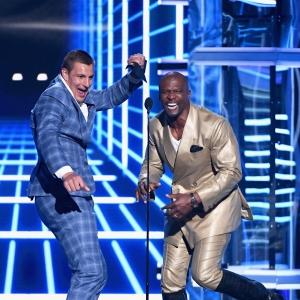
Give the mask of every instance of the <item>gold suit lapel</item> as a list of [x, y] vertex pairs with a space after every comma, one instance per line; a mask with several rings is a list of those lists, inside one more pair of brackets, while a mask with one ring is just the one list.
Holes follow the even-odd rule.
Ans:
[[164, 126], [163, 131], [164, 150], [166, 158], [167, 158], [170, 169], [173, 171], [176, 159], [176, 152], [173, 146], [171, 138], [171, 134], [169, 130], [169, 126]]
[[188, 117], [184, 128], [182, 137], [177, 154], [174, 169], [174, 173], [173, 182], [175, 182], [179, 179], [185, 174], [189, 167], [190, 161], [190, 148], [193, 143], [193, 137], [196, 131], [196, 135], [198, 131], [195, 127], [194, 109], [192, 105], [191, 104]]

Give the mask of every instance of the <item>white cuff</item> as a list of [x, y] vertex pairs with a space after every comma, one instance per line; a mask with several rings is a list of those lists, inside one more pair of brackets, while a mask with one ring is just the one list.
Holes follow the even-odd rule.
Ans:
[[65, 166], [59, 169], [59, 170], [55, 172], [55, 174], [58, 178], [62, 179], [63, 175], [64, 175], [69, 172], [74, 172], [70, 166]]

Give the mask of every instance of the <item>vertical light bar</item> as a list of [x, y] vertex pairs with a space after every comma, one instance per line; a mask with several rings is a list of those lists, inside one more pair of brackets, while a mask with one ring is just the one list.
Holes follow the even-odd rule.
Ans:
[[13, 239], [11, 242], [10, 240], [9, 247], [7, 263], [6, 274], [5, 279], [4, 294], [11, 294], [12, 283], [14, 266], [15, 256], [16, 247], [16, 243]]
[[[51, 249], [49, 241], [44, 241], [43, 246], [44, 246], [44, 250], [45, 266], [47, 283], [48, 293], [51, 294], [55, 294], [55, 288], [53, 270], [52, 257], [51, 253]], [[50, 230], [44, 225], [45, 224], [41, 222], [42, 230], [43, 232], [47, 232]]]
[[[108, 86], [111, 86], [113, 83], [113, 70], [114, 72], [113, 65], [113, 0], [108, 0], [107, 4], [108, 6], [108, 18], [107, 27], [108, 25], [107, 32], [108, 43], [107, 50], [108, 59], [107, 66], [107, 77], [108, 75], [107, 82]], [[109, 154], [112, 154], [113, 148], [113, 110], [111, 109], [107, 111], [107, 150]]]
[[[82, 14], [83, 18], [83, 24], [84, 28], [83, 35], [83, 49], [87, 51], [88, 51], [88, 34], [87, 17], [87, 13], [84, 13]], [[82, 5], [82, 10], [83, 12], [87, 12], [87, 3], [88, 5], [87, 1], [81, 1]]]
[[[102, 7], [102, 0], [98, 0], [97, 9], [97, 59], [96, 63], [97, 69], [97, 89], [101, 90], [103, 87], [102, 83], [103, 81], [102, 73], [103, 63], [102, 50], [103, 52], [103, 44], [102, 40], [103, 30], [102, 18], [103, 14]], [[99, 146], [102, 142], [102, 119], [103, 113], [98, 111], [96, 119], [96, 127], [97, 143]]]
[[[126, 70], [128, 55], [129, 57], [128, 48], [128, 0], [122, 0], [122, 72], [124, 76], [127, 72]], [[121, 119], [122, 127], [122, 167], [127, 170], [128, 165], [128, 101], [125, 101], [122, 105], [122, 121]]]
[[183, 59], [183, 55], [184, 51], [183, 47], [184, 43], [183, 28], [183, 5], [177, 4], [179, 5], [176, 5], [176, 47], [175, 46], [176, 52], [176, 59]]
[[[10, 241], [9, 248], [7, 264], [5, 282], [4, 293], [10, 294], [11, 292], [13, 277], [14, 267], [16, 244], [14, 240]], [[13, 212], [12, 221], [11, 231], [17, 231], [18, 227], [18, 223], [19, 213], [20, 208], [19, 204], [14, 204]], [[17, 181], [16, 184], [15, 196], [20, 198], [21, 192], [21, 181]], [[18, 169], [18, 175], [21, 175], [23, 172], [23, 166], [19, 166]], [[23, 146], [21, 149], [20, 160], [24, 160], [24, 156], [22, 152], [22, 151]]]
[[102, 18], [102, 0], [98, 0], [97, 5], [97, 52], [97, 58], [96, 62], [97, 72], [97, 89], [100, 90], [103, 88], [102, 85], [102, 69], [103, 65], [102, 56], [103, 47], [102, 38], [103, 29]]
[[[143, 3], [143, 53], [147, 60], [148, 61], [146, 70], [145, 74], [148, 83], [146, 88], [144, 83], [143, 90], [143, 102], [150, 95], [149, 91], [150, 81], [150, 31], [150, 15], [149, 4], [149, 0], [144, 0]], [[146, 109], [144, 109], [143, 110], [143, 136], [147, 136], [147, 123], [148, 117]], [[145, 153], [145, 148], [146, 150], [148, 140], [147, 139], [143, 139], [143, 153]], [[144, 108], [144, 104], [143, 107]]]
[[[294, 140], [295, 135], [296, 136], [294, 130], [295, 128], [293, 124], [295, 124], [294, 116], [295, 106], [295, 93], [295, 88], [296, 88], [294, 79], [296, 74], [297, 80], [297, 82], [300, 82], [300, 78], [298, 70], [299, 69], [291, 68], [289, 74], [291, 82], [291, 86], [292, 90], [290, 94], [292, 98], [291, 101], [291, 108], [290, 121], [289, 121], [291, 125], [290, 128], [291, 129], [290, 134], [290, 144], [294, 147], [296, 146], [297, 140], [298, 139]], [[292, 216], [294, 215], [294, 210], [291, 206], [290, 211], [291, 220], [289, 224], [289, 267], [290, 269], [295, 268], [294, 251], [295, 247], [294, 242], [294, 237], [295, 223], [294, 225], [295, 220]], [[290, 160], [293, 161], [294, 159], [294, 153], [290, 152]], [[291, 193], [288, 200], [293, 201], [293, 197]], [[290, 166], [290, 173], [292, 174], [293, 170], [293, 166]]]
[[[201, 87], [200, 92], [200, 105], [203, 106], [204, 106], [205, 97], [204, 92], [205, 94], [205, 70], [206, 66], [202, 65], [200, 67], [201, 79], [200, 82]], [[200, 24], [201, 28], [204, 28], [205, 20], [205, 1], [201, 1], [201, 9]], [[201, 45], [203, 42], [203, 35], [202, 38]]]
[[89, 20], [89, 41], [88, 50], [91, 57], [94, 57], [94, 2], [95, 1], [91, 0], [89, 2], [88, 12]]
[[[15, 258], [16, 244], [14, 240], [12, 240], [11, 242], [10, 240], [9, 248], [7, 264], [6, 272], [5, 283], [4, 293], [9, 294], [11, 293], [12, 281], [13, 280], [14, 264]], [[14, 204], [13, 212], [12, 221], [11, 231], [17, 231], [18, 226], [19, 210], [20, 208], [19, 204]]]
[[48, 294], [55, 294], [54, 276], [53, 274], [52, 259], [51, 250], [49, 241], [45, 240], [43, 244], [44, 248], [45, 264], [46, 272], [47, 284], [48, 290]]

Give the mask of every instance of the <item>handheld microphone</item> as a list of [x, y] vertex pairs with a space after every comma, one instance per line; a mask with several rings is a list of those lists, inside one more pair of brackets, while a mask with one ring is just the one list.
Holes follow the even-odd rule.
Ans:
[[153, 102], [152, 98], [148, 97], [145, 101], [145, 104], [144, 105], [147, 111], [148, 111], [152, 108]]

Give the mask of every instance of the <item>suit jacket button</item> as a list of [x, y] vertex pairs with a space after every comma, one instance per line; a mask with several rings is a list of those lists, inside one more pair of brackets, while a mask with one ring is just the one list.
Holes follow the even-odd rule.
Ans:
[[195, 182], [194, 181], [193, 186], [197, 186], [197, 182]]
[[88, 165], [88, 162], [84, 162], [85, 165]]

